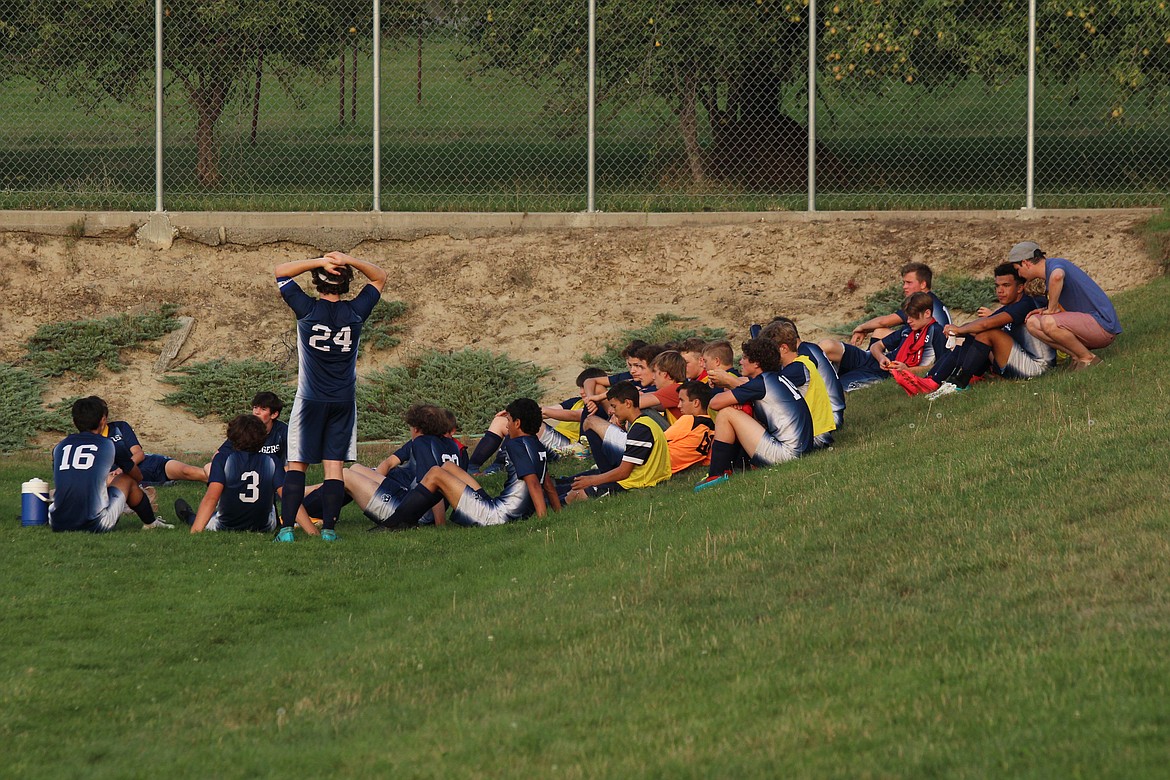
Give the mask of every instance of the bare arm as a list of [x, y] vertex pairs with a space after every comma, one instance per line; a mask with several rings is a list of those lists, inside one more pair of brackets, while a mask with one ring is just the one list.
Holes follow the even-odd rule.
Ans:
[[388, 476], [389, 471], [401, 464], [401, 460], [396, 455], [392, 454], [378, 465], [375, 470], [383, 476]]
[[713, 397], [709, 404], [709, 409], [717, 411], [726, 408], [740, 405], [734, 395], [730, 390], [724, 390]]
[[859, 347], [866, 336], [879, 328], [896, 328], [903, 323], [900, 317], [895, 313], [885, 315], [877, 316], [855, 327], [851, 335], [851, 343]]
[[367, 277], [371, 285], [381, 292], [387, 277], [387, 272], [379, 266], [368, 261], [353, 257], [341, 252], [330, 252], [325, 255], [325, 259], [337, 266], [347, 265], [353, 267]]
[[1053, 314], [1062, 311], [1059, 302], [1060, 295], [1063, 289], [1063, 283], [1065, 276], [1064, 270], [1058, 268], [1052, 273], [1047, 281], [1047, 290], [1048, 306], [1044, 313]]
[[749, 381], [746, 377], [736, 375], [722, 369], [708, 369], [708, 376], [713, 385], [726, 389], [737, 387]]
[[207, 489], [197, 511], [196, 518], [191, 528], [191, 534], [203, 532], [215, 511], [224, 488], [224, 484], [219, 482], [208, 483]]
[[529, 494], [533, 502], [536, 516], [542, 518], [546, 516], [547, 510], [544, 493], [541, 484], [533, 473], [522, 478], [529, 491]]
[[571, 490], [578, 490], [611, 482], [617, 482], [630, 476], [634, 468], [634, 463], [623, 460], [617, 467], [605, 473], [578, 477], [574, 480], [571, 486]]
[[564, 409], [558, 405], [542, 407], [542, 416], [547, 419], [568, 422], [579, 422], [582, 415], [582, 409], [572, 409], [568, 410]]
[[554, 512], [560, 511], [561, 506], [558, 494], [552, 476], [546, 473], [545, 479], [543, 485], [544, 491], [549, 503]]
[[985, 316], [961, 326], [950, 324], [944, 326], [943, 331], [945, 336], [955, 336], [972, 335], [990, 330], [999, 329], [1010, 323], [1012, 319], [1011, 315], [1005, 312], [989, 316]]

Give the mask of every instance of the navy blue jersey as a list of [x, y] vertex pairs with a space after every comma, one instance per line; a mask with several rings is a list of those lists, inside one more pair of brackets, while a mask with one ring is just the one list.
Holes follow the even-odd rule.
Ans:
[[803, 397], [808, 396], [808, 386], [811, 380], [811, 373], [805, 365], [795, 360], [782, 368], [779, 373], [791, 383]]
[[[285, 469], [287, 465], [287, 450], [288, 428], [287, 424], [279, 420], [274, 420], [272, 426], [259, 452], [269, 455], [281, 470]], [[236, 450], [229, 440], [225, 440], [218, 449], [217, 453], [228, 454]]]
[[1007, 332], [1019, 346], [1030, 352], [1030, 348], [1035, 339], [1026, 331], [1025, 320], [1030, 312], [1043, 306], [1040, 302], [1031, 296], [1023, 295], [1019, 301], [1000, 307], [991, 316], [1003, 313], [1009, 314], [1012, 318], [1011, 322], [1002, 327]]
[[404, 466], [409, 466], [415, 485], [433, 466], [442, 466], [445, 462], [460, 464], [460, 453], [458, 444], [452, 438], [429, 435], [421, 435], [412, 439], [394, 453]]
[[100, 515], [108, 504], [107, 476], [114, 467], [115, 445], [111, 439], [89, 432], [79, 432], [66, 437], [53, 450], [53, 467], [54, 499], [48, 511], [51, 525], [55, 531], [95, 530]]
[[[941, 324], [936, 321], [928, 326], [919, 365], [925, 367], [932, 366], [946, 351], [946, 337], [943, 333]], [[881, 340], [887, 359], [895, 360], [899, 348], [912, 331], [909, 325], [903, 325]]]
[[218, 483], [224, 485], [217, 509], [220, 530], [248, 531], [262, 531], [268, 529], [269, 516], [273, 508], [276, 490], [283, 486], [284, 471], [278, 467], [270, 455], [258, 452], [239, 451], [234, 449], [229, 453], [217, 453], [212, 460], [208, 483]]
[[790, 381], [776, 372], [766, 372], [731, 390], [738, 404], [753, 403], [753, 416], [773, 438], [801, 453], [811, 448], [813, 437], [813, 423], [808, 406], [798, 390]]
[[291, 278], [278, 278], [281, 296], [298, 317], [298, 382], [296, 394], [299, 399], [324, 402], [351, 402], [355, 399], [356, 376], [356, 362], [362, 327], [380, 298], [380, 292], [372, 285], [367, 285], [353, 300], [333, 302], [310, 297]]
[[[951, 323], [949, 311], [935, 293], [929, 292], [933, 302], [932, 315], [935, 320], [941, 327]], [[908, 322], [905, 312], [899, 308], [896, 313], [904, 325]]]
[[133, 469], [134, 465], [131, 447], [142, 446], [130, 424], [124, 421], [114, 421], [107, 424], [106, 435], [115, 445], [115, 454], [114, 467], [121, 469], [124, 473], [128, 473]]
[[826, 387], [830, 403], [831, 410], [835, 413], [842, 412], [846, 406], [844, 389], [833, 364], [818, 345], [810, 342], [802, 341], [798, 347], [797, 353], [812, 359]]
[[509, 519], [517, 519], [530, 516], [536, 512], [535, 507], [527, 485], [522, 478], [531, 475], [536, 477], [538, 484], [543, 485], [547, 474], [547, 450], [535, 436], [523, 435], [518, 437], [504, 439], [500, 449], [505, 461], [506, 475], [504, 487], [496, 501], [503, 506]]

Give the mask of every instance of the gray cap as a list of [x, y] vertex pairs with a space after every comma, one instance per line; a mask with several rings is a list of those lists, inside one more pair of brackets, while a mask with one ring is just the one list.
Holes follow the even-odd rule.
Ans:
[[1032, 260], [1044, 257], [1044, 254], [1039, 245], [1032, 241], [1024, 241], [1016, 244], [1010, 249], [1007, 258], [1007, 262], [1012, 263], [1022, 262], [1026, 260]]

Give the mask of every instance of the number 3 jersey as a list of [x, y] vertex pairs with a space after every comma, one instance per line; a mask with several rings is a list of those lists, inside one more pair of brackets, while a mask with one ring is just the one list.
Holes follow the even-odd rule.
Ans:
[[263, 531], [268, 529], [269, 516], [273, 509], [276, 489], [283, 487], [284, 471], [278, 467], [270, 455], [259, 452], [238, 451], [233, 449], [228, 452], [218, 452], [212, 460], [208, 483], [218, 483], [224, 485], [217, 509], [219, 530], [254, 531]]
[[372, 285], [367, 285], [353, 300], [337, 302], [315, 299], [305, 293], [293, 279], [281, 277], [277, 281], [282, 297], [297, 316], [298, 344], [298, 399], [326, 402], [347, 402], [355, 399], [356, 361], [362, 327], [380, 298], [380, 292]]

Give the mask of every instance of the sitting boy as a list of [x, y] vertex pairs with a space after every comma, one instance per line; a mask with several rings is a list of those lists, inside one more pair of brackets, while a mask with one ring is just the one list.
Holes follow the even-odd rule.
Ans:
[[419, 519], [442, 498], [452, 507], [451, 523], [469, 526], [491, 526], [525, 518], [533, 514], [544, 517], [550, 504], [555, 512], [560, 508], [559, 498], [547, 470], [547, 451], [535, 436], [542, 422], [540, 406], [532, 399], [520, 398], [513, 401], [496, 419], [505, 421], [507, 439], [496, 437], [504, 456], [507, 474], [501, 495], [493, 498], [465, 471], [452, 463], [432, 467], [400, 503], [396, 511], [376, 530], [395, 531], [416, 527]]
[[[931, 291], [933, 272], [927, 264], [912, 262], [904, 265], [900, 270], [903, 298], [922, 292], [930, 296], [932, 303], [932, 317], [942, 326], [950, 323], [950, 315], [942, 301]], [[891, 314], [877, 316], [855, 327], [851, 335], [850, 343], [860, 348], [867, 340], [880, 339], [891, 334], [894, 330], [908, 323], [908, 313], [904, 307]], [[833, 362], [839, 362], [838, 342], [827, 340], [821, 342], [820, 346]]]
[[[589, 367], [580, 372], [575, 381], [579, 389], [578, 396], [567, 399], [558, 405], [550, 405], [542, 407], [542, 416], [546, 421], [542, 426], [538, 437], [550, 452], [559, 452], [570, 450], [581, 438], [581, 425], [582, 411], [585, 405], [585, 385], [587, 381], [606, 377], [605, 370], [595, 367]], [[554, 421], [556, 425], [549, 425], [547, 421]]]
[[1031, 312], [1044, 307], [1046, 302], [1024, 294], [1025, 282], [1012, 263], [1003, 263], [994, 270], [995, 295], [1000, 307], [993, 311], [979, 309], [980, 318], [964, 325], [947, 324], [943, 329], [944, 335], [964, 339], [964, 343], [951, 352], [956, 359], [948, 362], [950, 369], [944, 376], [941, 371], [931, 373], [942, 384], [926, 396], [930, 401], [965, 389], [974, 377], [981, 376], [989, 366], [1002, 376], [1012, 379], [1028, 379], [1038, 376], [1053, 366], [1056, 358], [1055, 350], [1030, 332], [1026, 326], [1026, 321]]
[[[945, 350], [945, 338], [942, 334], [942, 327], [933, 318], [933, 299], [928, 293], [918, 292], [909, 296], [903, 304], [908, 323], [881, 340], [873, 342], [867, 351], [850, 344], [838, 344], [838, 374], [846, 392], [852, 392], [888, 378], [892, 372], [908, 370], [915, 375], [924, 376]], [[827, 356], [834, 357], [829, 350], [825, 350]]]
[[708, 413], [708, 405], [714, 393], [710, 386], [698, 380], [688, 380], [678, 390], [680, 417], [663, 433], [667, 442], [672, 476], [694, 465], [709, 465], [714, 432], [714, 423]]
[[[671, 477], [671, 466], [668, 446], [664, 433], [664, 427], [639, 406], [640, 394], [631, 382], [624, 382], [611, 387], [607, 394], [612, 412], [624, 430], [615, 425], [606, 430], [604, 445], [593, 449], [597, 468], [591, 473], [579, 475], [572, 480], [567, 498], [569, 503], [595, 498], [632, 489], [650, 487]], [[611, 453], [619, 447], [622, 454], [615, 463]]]
[[703, 364], [704, 370], [707, 375], [706, 381], [713, 386], [720, 387], [734, 386], [739, 378], [733, 366], [734, 362], [734, 354], [732, 346], [729, 341], [723, 340], [708, 342], [703, 351]]
[[[733, 389], [723, 391], [713, 398], [709, 408], [719, 412], [715, 418], [715, 437], [707, 478], [695, 485], [697, 491], [730, 480], [732, 466], [741, 450], [755, 466], [771, 466], [800, 457], [812, 448], [813, 424], [807, 403], [790, 381], [779, 374], [781, 356], [775, 342], [758, 337], [743, 343], [741, 363], [743, 374], [749, 381]], [[747, 402], [753, 403], [754, 417], [735, 407]]]
[[780, 373], [792, 383], [801, 394], [809, 408], [813, 422], [814, 448], [830, 447], [833, 442], [832, 432], [837, 428], [826, 383], [812, 358], [799, 353], [800, 335], [791, 320], [775, 320], [761, 330], [760, 337], [775, 342], [780, 353], [782, 369]]
[[694, 337], [683, 340], [678, 350], [686, 362], [686, 379], [706, 382], [706, 372], [703, 362], [703, 352], [708, 343], [702, 339]]
[[168, 528], [173, 527], [157, 519], [149, 501], [134, 478], [115, 467], [116, 447], [113, 441], [103, 434], [107, 424], [108, 407], [100, 397], [92, 396], [76, 400], [72, 407], [72, 418], [77, 432], [65, 437], [52, 451], [54, 496], [48, 511], [49, 524], [53, 532], [80, 531], [99, 533], [113, 530], [124, 507], [128, 506], [141, 520], [145, 528]]
[[[283, 485], [284, 471], [270, 454], [261, 451], [269, 432], [261, 419], [253, 414], [242, 414], [232, 419], [227, 425], [227, 438], [231, 445], [231, 452], [218, 451], [211, 462], [208, 486], [196, 512], [192, 512], [188, 504], [180, 498], [175, 503], [176, 514], [191, 526], [191, 533], [218, 531], [274, 532], [278, 525], [275, 502], [278, 493]], [[302, 513], [298, 523], [307, 534], [316, 535], [317, 531]]]

